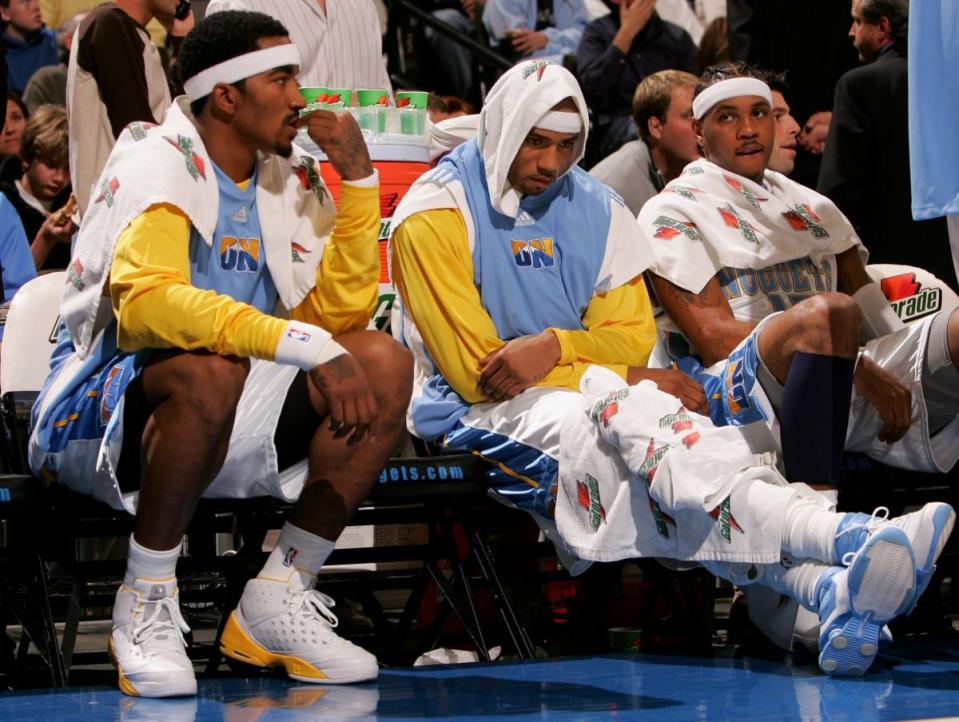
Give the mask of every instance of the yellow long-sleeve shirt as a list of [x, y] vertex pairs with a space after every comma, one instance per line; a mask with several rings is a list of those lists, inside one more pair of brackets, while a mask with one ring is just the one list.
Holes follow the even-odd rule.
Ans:
[[[118, 238], [111, 267], [110, 290], [118, 327], [118, 346], [125, 351], [158, 348], [207, 349], [219, 354], [272, 360], [286, 322], [221, 293], [192, 287], [189, 256], [190, 221], [179, 209], [168, 205], [156, 205], [137, 217]], [[314, 288], [290, 314], [294, 319], [319, 326], [334, 335], [365, 328], [376, 305], [379, 272], [378, 235], [380, 218], [378, 188], [343, 184], [334, 229], [324, 248]]]
[[[441, 209], [415, 214], [403, 222], [394, 234], [392, 265], [394, 281], [431, 357], [454, 390], [469, 404], [488, 400], [477, 387], [480, 372], [479, 360], [503, 346], [505, 341], [499, 338], [493, 321], [482, 305], [480, 295], [473, 281], [473, 265], [464, 222], [459, 210]], [[583, 316], [584, 330], [552, 329], [560, 342], [561, 356], [558, 365], [537, 384], [578, 390], [580, 378], [589, 364], [604, 365], [625, 378], [627, 367], [645, 365], [655, 342], [655, 325], [647, 292], [640, 276], [622, 286], [593, 297]]]

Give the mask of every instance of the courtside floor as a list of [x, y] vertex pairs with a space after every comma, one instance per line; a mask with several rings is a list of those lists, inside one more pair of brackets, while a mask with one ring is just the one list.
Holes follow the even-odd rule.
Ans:
[[201, 680], [198, 698], [181, 700], [145, 700], [125, 697], [112, 687], [78, 687], [60, 691], [36, 690], [0, 693], [0, 720], [149, 720], [157, 722], [257, 722], [321, 720], [535, 720], [807, 720], [917, 720], [959, 717], [959, 649], [953, 636], [940, 643], [907, 641], [885, 651], [873, 672], [863, 679], [833, 680], [818, 674], [811, 660], [759, 659], [726, 648], [709, 657], [631, 654], [507, 663], [387, 669], [375, 684], [323, 688], [270, 677], [250, 678], [225, 677]]

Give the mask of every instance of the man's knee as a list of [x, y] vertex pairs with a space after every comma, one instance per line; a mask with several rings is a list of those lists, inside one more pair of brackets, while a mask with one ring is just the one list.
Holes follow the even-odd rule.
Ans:
[[172, 394], [182, 396], [210, 426], [214, 428], [232, 417], [239, 402], [250, 368], [250, 359], [219, 355], [212, 353], [185, 353], [177, 358], [176, 372], [171, 377]]
[[411, 353], [401, 344], [388, 335], [378, 331], [363, 331], [348, 335], [348, 339], [338, 338], [362, 366], [373, 389], [381, 413], [395, 413], [404, 416], [412, 392], [413, 362]]
[[805, 352], [847, 356], [855, 354], [858, 348], [861, 317], [861, 312], [858, 305], [850, 296], [840, 293], [829, 293], [813, 296], [795, 307], [798, 329], [796, 350]]

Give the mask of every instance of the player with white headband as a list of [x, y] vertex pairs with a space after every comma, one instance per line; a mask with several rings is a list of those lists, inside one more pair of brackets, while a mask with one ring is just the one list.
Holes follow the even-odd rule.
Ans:
[[[299, 119], [305, 105], [295, 80], [300, 58], [284, 26], [264, 14], [226, 11], [204, 20], [184, 41], [177, 62], [188, 96], [177, 99], [161, 126], [133, 123], [121, 135], [99, 181], [78, 239], [61, 308], [64, 323], [49, 376], [37, 404], [29, 454], [35, 472], [136, 514], [125, 578], [115, 600], [110, 647], [125, 694], [158, 697], [195, 694], [197, 684], [182, 636], [188, 629], [179, 609], [175, 569], [183, 535], [200, 497], [276, 496], [296, 505], [262, 571], [248, 583], [223, 632], [221, 650], [228, 656], [257, 666], [282, 666], [298, 681], [336, 684], [376, 678], [376, 658], [337, 636], [333, 600], [312, 588], [316, 575], [353, 512], [368, 495], [402, 432], [412, 369], [409, 353], [385, 334], [366, 329], [378, 295], [379, 182], [353, 116], [319, 111]], [[338, 212], [320, 176], [318, 163], [292, 145], [302, 123], [344, 181]]]
[[[497, 463], [488, 478], [498, 498], [530, 513], [556, 545], [568, 569], [575, 575], [591, 562], [646, 556], [699, 562], [718, 575], [742, 585], [761, 582], [820, 611], [830, 630], [821, 668], [832, 674], [863, 674], [871, 663], [882, 625], [911, 608], [919, 594], [915, 558], [921, 558], [926, 572], [946, 541], [952, 521], [917, 536], [913, 531], [932, 516], [928, 509], [883, 526], [831, 511], [817, 493], [802, 485], [788, 485], [766, 457], [756, 457], [741, 428], [714, 426], [701, 385], [678, 370], [645, 368], [654, 342], [654, 321], [641, 274], [654, 259], [637, 223], [612, 191], [575, 166], [586, 140], [585, 104], [575, 79], [560, 66], [530, 60], [513, 67], [494, 85], [479, 118], [479, 136], [458, 146], [412, 187], [394, 214], [393, 267], [404, 316], [393, 328], [413, 350], [416, 369], [410, 430], [451, 450], [469, 450]], [[751, 84], [747, 107], [768, 105], [768, 91]], [[785, 554], [798, 561], [788, 569], [779, 562]], [[722, 92], [712, 94], [718, 109], [725, 100]]]
[[[726, 64], [706, 70], [694, 101], [694, 127], [704, 158], [688, 165], [682, 175], [643, 208], [638, 221], [657, 252], [650, 276], [665, 313], [659, 317], [659, 365], [678, 365], [704, 384], [715, 424], [765, 424], [780, 442], [787, 479], [830, 487], [837, 482], [843, 449], [860, 452], [892, 466], [941, 473], [953, 468], [959, 456], [959, 314], [943, 310], [904, 326], [864, 267], [868, 254], [849, 222], [829, 199], [767, 168], [775, 133], [768, 88], [751, 68], [742, 64]], [[911, 538], [948, 535], [956, 516], [947, 504], [930, 504], [904, 528]], [[824, 625], [821, 631], [822, 654], [842, 666], [851, 664], [828, 641], [836, 626]], [[934, 559], [917, 557], [917, 589], [923, 590], [930, 580]], [[882, 519], [849, 516], [836, 532], [864, 524], [875, 529]]]

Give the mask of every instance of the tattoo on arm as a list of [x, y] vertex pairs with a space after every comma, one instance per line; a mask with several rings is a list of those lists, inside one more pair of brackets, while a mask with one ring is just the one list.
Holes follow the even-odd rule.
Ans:
[[664, 281], [661, 286], [669, 295], [675, 301], [691, 306], [696, 306], [706, 308], [713, 308], [721, 305], [723, 300], [721, 295], [717, 296], [710, 293], [709, 285], [705, 286], [699, 293], [692, 293], [668, 281]]

